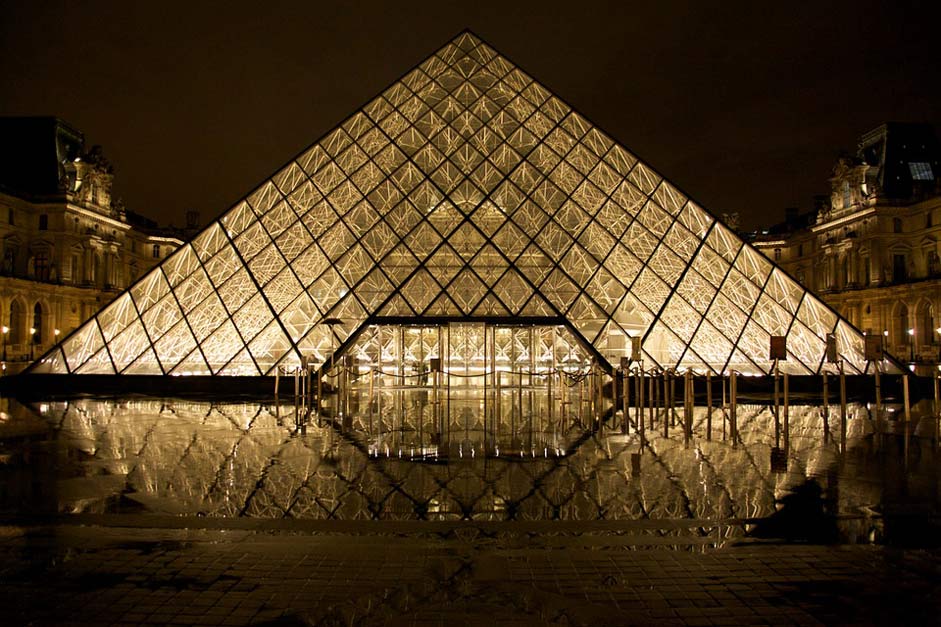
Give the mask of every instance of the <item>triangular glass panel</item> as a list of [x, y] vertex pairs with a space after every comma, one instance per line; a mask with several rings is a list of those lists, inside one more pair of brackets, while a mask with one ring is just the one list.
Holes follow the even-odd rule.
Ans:
[[142, 353], [150, 347], [150, 342], [139, 319], [131, 325], [109, 343], [109, 348], [115, 367], [119, 372], [123, 370]]
[[256, 376], [260, 374], [247, 348], [243, 348], [233, 359], [220, 370], [217, 374], [232, 376]]
[[171, 375], [182, 376], [205, 376], [213, 374], [203, 358], [200, 350], [194, 350], [175, 367], [170, 373]]
[[466, 268], [454, 280], [449, 287], [448, 292], [466, 315], [469, 315], [486, 292], [487, 288], [475, 274]]
[[77, 374], [116, 374], [110, 357], [106, 348], [103, 348], [82, 364], [77, 370]]
[[472, 313], [474, 315], [488, 317], [505, 316], [509, 316], [510, 312], [506, 308], [502, 302], [492, 293], [488, 293], [478, 305]]
[[152, 348], [148, 347], [148, 349], [123, 371], [122, 374], [135, 375], [160, 375], [164, 373]]
[[62, 350], [69, 368], [69, 372], [74, 372], [90, 357], [99, 351], [106, 344], [98, 328], [98, 321], [93, 319], [68, 337], [62, 344]]
[[201, 350], [211, 370], [216, 374], [244, 345], [238, 333], [231, 321], [226, 320], [217, 330], [201, 343]]

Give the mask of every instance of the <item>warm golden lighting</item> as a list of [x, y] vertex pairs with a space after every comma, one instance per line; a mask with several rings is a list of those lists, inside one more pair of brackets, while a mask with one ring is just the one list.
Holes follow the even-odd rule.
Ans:
[[[842, 347], [862, 344], [862, 334], [736, 234], [557, 97], [468, 32], [461, 34], [418, 68], [378, 96], [199, 233], [63, 341], [54, 358], [34, 371], [85, 374], [264, 375], [298, 367], [302, 360], [336, 364], [335, 350], [369, 323], [385, 319], [433, 325], [444, 319], [486, 323], [509, 319], [524, 329], [563, 324], [581, 344], [568, 370], [583, 372], [589, 354], [609, 371], [629, 355], [651, 368], [757, 376], [771, 372], [766, 337], [788, 335], [788, 359], [779, 366], [791, 375], [819, 373], [828, 336], [837, 337]], [[554, 343], [530, 344], [529, 336], [506, 354], [489, 356], [490, 344], [477, 346], [468, 334], [464, 351], [481, 350], [489, 368], [521, 359], [523, 347], [532, 352], [525, 370], [532, 370]], [[862, 373], [868, 365], [861, 352], [847, 351], [844, 362], [849, 372]], [[636, 351], [627, 337], [644, 338]]]
[[9, 331], [9, 327], [6, 326], [2, 326], [2, 332], [3, 334], [7, 334]]

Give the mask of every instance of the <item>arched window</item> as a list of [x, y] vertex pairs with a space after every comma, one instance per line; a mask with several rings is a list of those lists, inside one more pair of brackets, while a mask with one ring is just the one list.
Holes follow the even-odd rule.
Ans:
[[37, 302], [34, 307], [33, 316], [32, 327], [34, 330], [32, 337], [32, 342], [35, 344], [42, 344], [43, 328], [43, 309], [41, 303]]
[[17, 300], [12, 300], [10, 307], [10, 316], [9, 320], [10, 336], [10, 343], [17, 344], [23, 342], [23, 333], [24, 329], [23, 320], [23, 311], [21, 306]]
[[910, 325], [908, 308], [904, 303], [900, 303], [897, 308], [896, 321], [896, 326], [894, 336], [896, 344], [900, 346], [905, 346], [910, 343], [911, 337], [908, 332]]
[[932, 305], [926, 301], [922, 301], [919, 305], [916, 326], [919, 336], [920, 341], [924, 346], [935, 343], [936, 327], [934, 312]]

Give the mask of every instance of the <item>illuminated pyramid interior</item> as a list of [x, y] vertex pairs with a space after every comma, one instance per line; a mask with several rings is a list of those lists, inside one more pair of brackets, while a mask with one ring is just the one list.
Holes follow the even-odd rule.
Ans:
[[786, 373], [809, 374], [824, 371], [826, 336], [833, 334], [848, 373], [865, 371], [862, 334], [649, 167], [474, 35], [465, 31], [289, 163], [35, 363], [31, 371], [64, 374], [273, 375], [278, 366], [291, 370], [305, 360], [319, 366], [342, 354], [373, 365], [411, 363], [423, 371], [432, 358], [451, 370], [489, 368], [507, 360], [533, 368], [592, 362], [609, 371], [631, 354], [631, 337], [641, 337], [644, 366], [718, 373], [768, 373], [770, 335], [787, 335]]

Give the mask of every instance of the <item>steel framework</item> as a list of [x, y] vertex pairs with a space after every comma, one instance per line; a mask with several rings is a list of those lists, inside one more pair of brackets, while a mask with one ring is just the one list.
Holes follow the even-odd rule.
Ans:
[[32, 372], [193, 375], [271, 375], [277, 367], [295, 368], [303, 361], [325, 365], [335, 350], [366, 325], [388, 320], [564, 319], [570, 330], [610, 368], [631, 352], [631, 337], [641, 337], [645, 365], [705, 372], [767, 374], [773, 369], [768, 355], [770, 335], [788, 336], [785, 372], [811, 375], [829, 367], [824, 360], [827, 335], [833, 334], [848, 372], [866, 371], [863, 335], [807, 290], [637, 158], [473, 34], [465, 31], [316, 142], [36, 362]]

